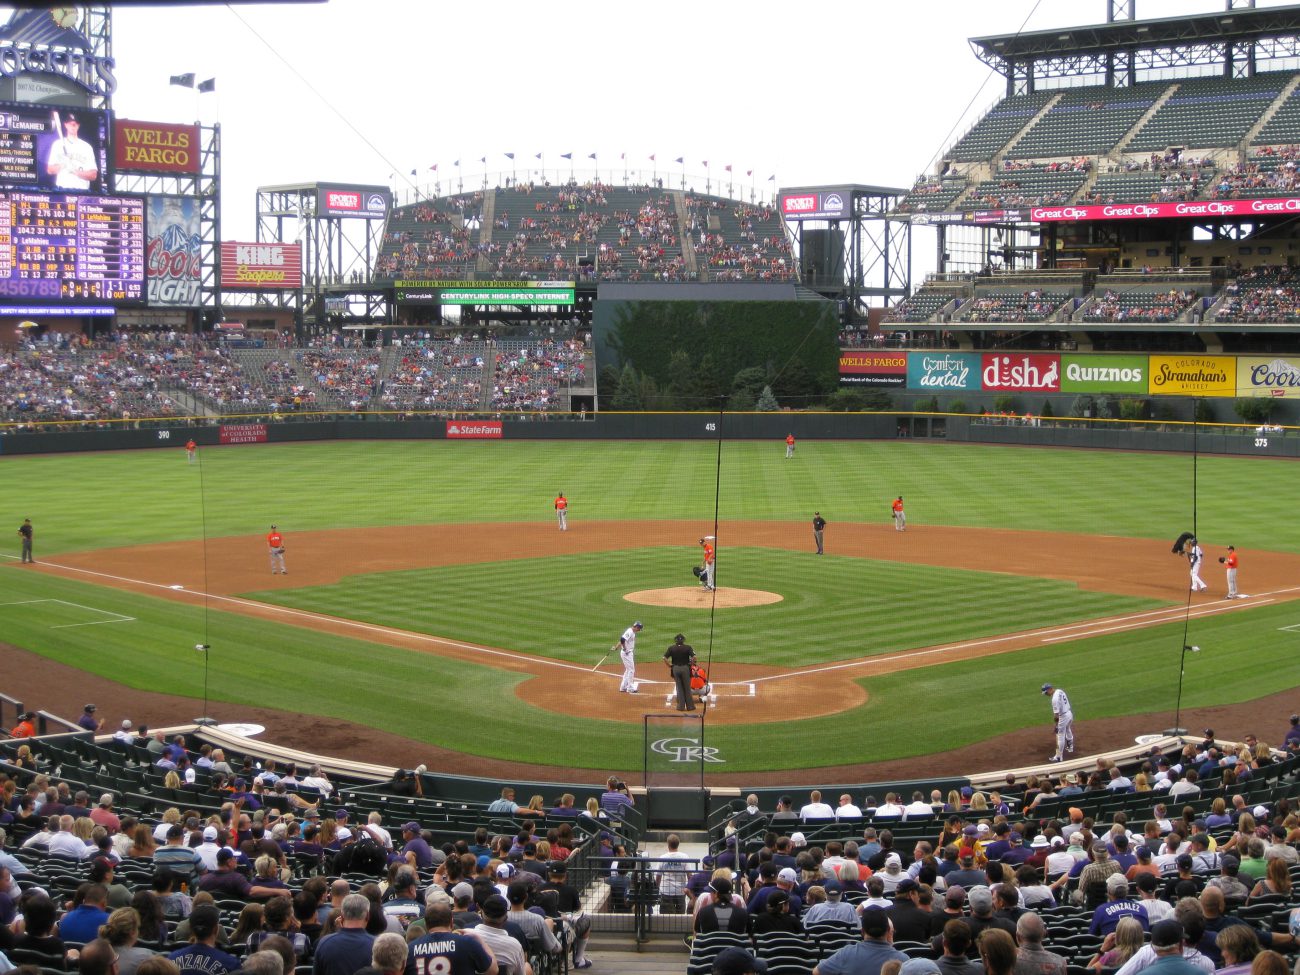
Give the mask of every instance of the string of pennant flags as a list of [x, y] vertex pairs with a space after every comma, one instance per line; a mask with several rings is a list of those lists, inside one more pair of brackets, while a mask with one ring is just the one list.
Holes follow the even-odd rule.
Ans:
[[[501, 156], [513, 162], [517, 159], [516, 152], [503, 152]], [[574, 152], [560, 153], [559, 158], [569, 161], [574, 159]], [[440, 163], [433, 163], [427, 169], [431, 172], [440, 172]], [[734, 165], [729, 163], [722, 166], [725, 172], [734, 173]], [[598, 153], [592, 152], [586, 155], [587, 160], [598, 161]], [[544, 161], [545, 153], [538, 152], [532, 155], [535, 160]], [[676, 157], [673, 162], [679, 165], [685, 165], [685, 157]], [[488, 163], [489, 156], [484, 156], [477, 159], [478, 163], [484, 165]], [[462, 160], [458, 159], [451, 164], [452, 168], [462, 168]], [[657, 162], [657, 154], [651, 154], [645, 158], [652, 163]], [[754, 169], [745, 170], [745, 177], [752, 178], [754, 174]], [[710, 168], [709, 160], [702, 160], [702, 165], [706, 170]], [[776, 181], [776, 175], [772, 174], [766, 179], [767, 183]], [[619, 158], [621, 162], [627, 162], [626, 153], [620, 153]], [[414, 176], [418, 174], [418, 169], [411, 169], [410, 174]]]

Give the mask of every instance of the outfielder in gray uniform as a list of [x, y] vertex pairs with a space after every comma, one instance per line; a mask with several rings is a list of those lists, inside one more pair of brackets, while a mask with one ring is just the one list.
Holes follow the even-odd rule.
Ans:
[[624, 670], [620, 684], [619, 691], [633, 694], [638, 693], [635, 671], [635, 661], [634, 654], [636, 637], [643, 627], [641, 621], [636, 621], [624, 631], [619, 640], [618, 647]]

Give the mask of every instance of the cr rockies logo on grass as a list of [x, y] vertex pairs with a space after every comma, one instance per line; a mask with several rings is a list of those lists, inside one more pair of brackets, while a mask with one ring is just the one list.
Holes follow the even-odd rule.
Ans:
[[702, 761], [716, 763], [725, 763], [725, 759], [718, 757], [719, 748], [700, 745], [699, 739], [679, 737], [654, 740], [651, 745], [651, 750], [656, 753], [668, 756], [668, 761], [674, 763], [692, 763]]

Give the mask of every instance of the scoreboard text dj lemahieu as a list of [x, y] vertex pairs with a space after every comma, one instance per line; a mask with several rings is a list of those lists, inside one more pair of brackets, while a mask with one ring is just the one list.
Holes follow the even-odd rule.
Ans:
[[145, 200], [135, 197], [9, 191], [0, 193], [0, 297], [71, 302], [143, 302], [145, 280]]

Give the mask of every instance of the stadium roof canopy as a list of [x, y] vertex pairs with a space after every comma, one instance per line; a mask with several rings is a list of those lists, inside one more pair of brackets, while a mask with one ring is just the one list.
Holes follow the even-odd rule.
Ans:
[[[1260, 53], [1264, 57], [1295, 56], [1300, 47], [1300, 4], [1263, 8], [1239, 8], [1203, 14], [1145, 20], [1121, 20], [1094, 25], [971, 38], [970, 43], [979, 59], [1010, 79], [1024, 74], [1027, 65], [1094, 60], [1094, 64], [1115, 58], [1138, 58], [1137, 68], [1180, 67], [1221, 61], [1231, 64], [1234, 59], [1225, 58], [1225, 51], [1253, 50], [1258, 45], [1267, 45]], [[1069, 73], [1057, 70], [1046, 73], [1058, 75]], [[1044, 76], [1039, 70], [1028, 74]]]

